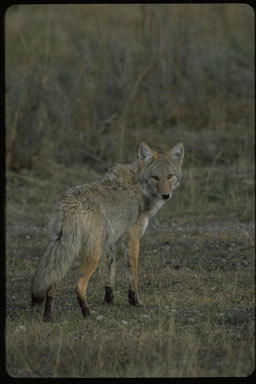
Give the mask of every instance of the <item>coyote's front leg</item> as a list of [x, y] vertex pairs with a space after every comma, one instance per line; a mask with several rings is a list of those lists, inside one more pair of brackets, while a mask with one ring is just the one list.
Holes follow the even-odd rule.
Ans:
[[145, 220], [141, 219], [131, 227], [128, 233], [128, 242], [129, 256], [129, 260], [131, 271], [131, 281], [128, 294], [128, 300], [130, 305], [137, 306], [141, 306], [144, 304], [139, 300], [138, 293], [138, 263], [139, 253], [140, 241], [140, 237], [144, 230], [145, 224]]

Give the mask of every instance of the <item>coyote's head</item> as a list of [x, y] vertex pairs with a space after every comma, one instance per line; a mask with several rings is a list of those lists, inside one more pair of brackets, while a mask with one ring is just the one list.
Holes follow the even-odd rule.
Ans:
[[139, 175], [139, 184], [142, 192], [146, 197], [164, 201], [169, 199], [172, 195], [173, 191], [179, 186], [182, 176], [181, 168], [184, 156], [184, 147], [181, 142], [168, 151], [162, 154], [159, 153], [153, 150], [146, 144], [142, 142], [139, 148], [138, 154], [141, 164], [142, 170]]

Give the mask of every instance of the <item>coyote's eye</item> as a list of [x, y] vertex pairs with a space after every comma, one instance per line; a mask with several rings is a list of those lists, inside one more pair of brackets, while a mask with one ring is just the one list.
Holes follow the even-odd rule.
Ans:
[[169, 174], [167, 178], [168, 178], [168, 180], [172, 179], [173, 176], [175, 176], [171, 173], [172, 174]]
[[159, 180], [158, 176], [154, 175], [152, 175], [151, 178], [152, 179], [155, 181], [158, 181]]

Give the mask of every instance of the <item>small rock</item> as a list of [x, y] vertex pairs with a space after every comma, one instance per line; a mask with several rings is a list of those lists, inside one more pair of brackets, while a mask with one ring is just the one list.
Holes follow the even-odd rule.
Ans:
[[15, 329], [15, 333], [24, 333], [26, 331], [26, 327], [22, 325], [20, 326], [19, 326]]

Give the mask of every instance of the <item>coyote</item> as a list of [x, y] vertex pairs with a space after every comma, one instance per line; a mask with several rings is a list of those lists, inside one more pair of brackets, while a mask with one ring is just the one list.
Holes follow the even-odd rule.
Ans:
[[184, 147], [181, 142], [167, 152], [161, 154], [153, 150], [143, 142], [139, 145], [138, 160], [133, 163], [125, 165], [119, 164], [115, 166], [98, 181], [69, 189], [57, 203], [49, 222], [49, 241], [46, 249], [39, 263], [32, 285], [32, 306], [42, 303], [45, 299], [43, 319], [48, 322], [51, 318], [52, 303], [57, 283], [64, 278], [76, 258], [80, 263], [81, 275], [76, 287], [76, 295], [84, 318], [90, 314], [86, 296], [86, 292], [89, 280], [98, 265], [104, 249], [106, 251], [109, 276], [108, 281], [105, 285], [105, 295], [103, 303], [108, 304], [113, 303], [114, 297], [113, 292], [115, 269], [114, 247], [118, 240], [127, 234], [129, 261], [131, 273], [131, 279], [128, 294], [129, 305], [138, 306], [143, 305], [138, 296], [138, 263], [140, 239], [146, 230], [149, 220], [163, 205], [172, 195], [181, 182], [182, 174], [181, 168], [184, 155]]

